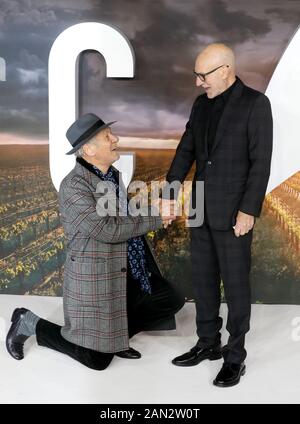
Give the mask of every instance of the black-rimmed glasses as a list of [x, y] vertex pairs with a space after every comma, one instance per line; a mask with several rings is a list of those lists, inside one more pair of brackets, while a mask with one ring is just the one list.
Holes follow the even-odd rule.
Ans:
[[200, 81], [205, 82], [205, 77], [210, 74], [214, 72], [224, 66], [229, 67], [229, 65], [223, 65], [225, 64], [221, 65], [208, 72], [204, 73], [200, 73], [195, 71], [195, 70], [193, 71], [194, 75], [200, 79]]

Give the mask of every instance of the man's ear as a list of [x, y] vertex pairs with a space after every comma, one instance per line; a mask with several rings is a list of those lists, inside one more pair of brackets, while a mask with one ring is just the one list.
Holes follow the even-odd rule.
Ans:
[[83, 146], [83, 148], [84, 154], [88, 156], [94, 156], [95, 154], [94, 152], [93, 145], [89, 143], [88, 143]]
[[228, 67], [223, 67], [222, 70], [222, 77], [224, 80], [228, 78], [229, 76], [229, 72], [230, 72]]

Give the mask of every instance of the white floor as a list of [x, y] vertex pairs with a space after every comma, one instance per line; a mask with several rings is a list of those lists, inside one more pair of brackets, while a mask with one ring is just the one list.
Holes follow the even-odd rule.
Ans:
[[[140, 360], [127, 360], [115, 357], [108, 370], [96, 372], [87, 368], [68, 357], [46, 348], [38, 347], [33, 337], [26, 342], [25, 357], [23, 361], [16, 361], [7, 354], [5, 347], [5, 336], [10, 324], [11, 313], [14, 308], [22, 306], [29, 308], [42, 317], [57, 323], [62, 323], [62, 298], [0, 295], [0, 403], [7, 403], [123, 403], [142, 403], [146, 404], [163, 403], [226, 403], [300, 403], [300, 306], [280, 305], [253, 305], [252, 314], [251, 330], [247, 337], [247, 372], [238, 386], [224, 389], [213, 386], [212, 381], [222, 364], [222, 360], [212, 362], [205, 361], [195, 367], [185, 368], [176, 367], [171, 364], [172, 358], [190, 349], [196, 341], [194, 304], [186, 304], [177, 316], [177, 331], [143, 333], [134, 337], [131, 342], [131, 346], [142, 352], [143, 356]], [[222, 305], [222, 316], [226, 316], [226, 306]], [[228, 335], [224, 328], [224, 343]]]

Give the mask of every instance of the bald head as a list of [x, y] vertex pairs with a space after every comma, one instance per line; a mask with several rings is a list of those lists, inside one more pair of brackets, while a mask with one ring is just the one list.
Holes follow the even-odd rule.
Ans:
[[[200, 65], [204, 68], [212, 67], [216, 67], [223, 64], [227, 65], [227, 64], [231, 67], [231, 72], [235, 73], [235, 58], [233, 50], [224, 44], [210, 44], [198, 55], [196, 61], [196, 65]], [[205, 69], [203, 72], [204, 73], [210, 70], [209, 69]]]
[[218, 67], [220, 68], [214, 72], [209, 74], [205, 77], [205, 81], [201, 81], [198, 77], [196, 81], [197, 86], [201, 86], [206, 90], [208, 98], [212, 98], [226, 90], [235, 80], [235, 56], [232, 49], [224, 44], [218, 43], [208, 45], [197, 57], [195, 64], [195, 71], [204, 74]]

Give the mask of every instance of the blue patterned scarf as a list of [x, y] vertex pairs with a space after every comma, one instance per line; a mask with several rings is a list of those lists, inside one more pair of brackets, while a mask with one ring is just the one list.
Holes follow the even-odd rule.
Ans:
[[[128, 259], [129, 264], [131, 272], [133, 279], [138, 280], [141, 286], [142, 290], [150, 294], [151, 294], [151, 287], [149, 277], [149, 272], [147, 268], [146, 255], [144, 242], [142, 237], [133, 237], [127, 241], [128, 245], [127, 247]], [[109, 168], [106, 174], [105, 174], [94, 165], [93, 164], [93, 168], [96, 174], [104, 181], [109, 181], [113, 183], [116, 189], [117, 198], [119, 198], [119, 188], [118, 175], [112, 167]], [[128, 201], [127, 199], [125, 207], [128, 213]]]

